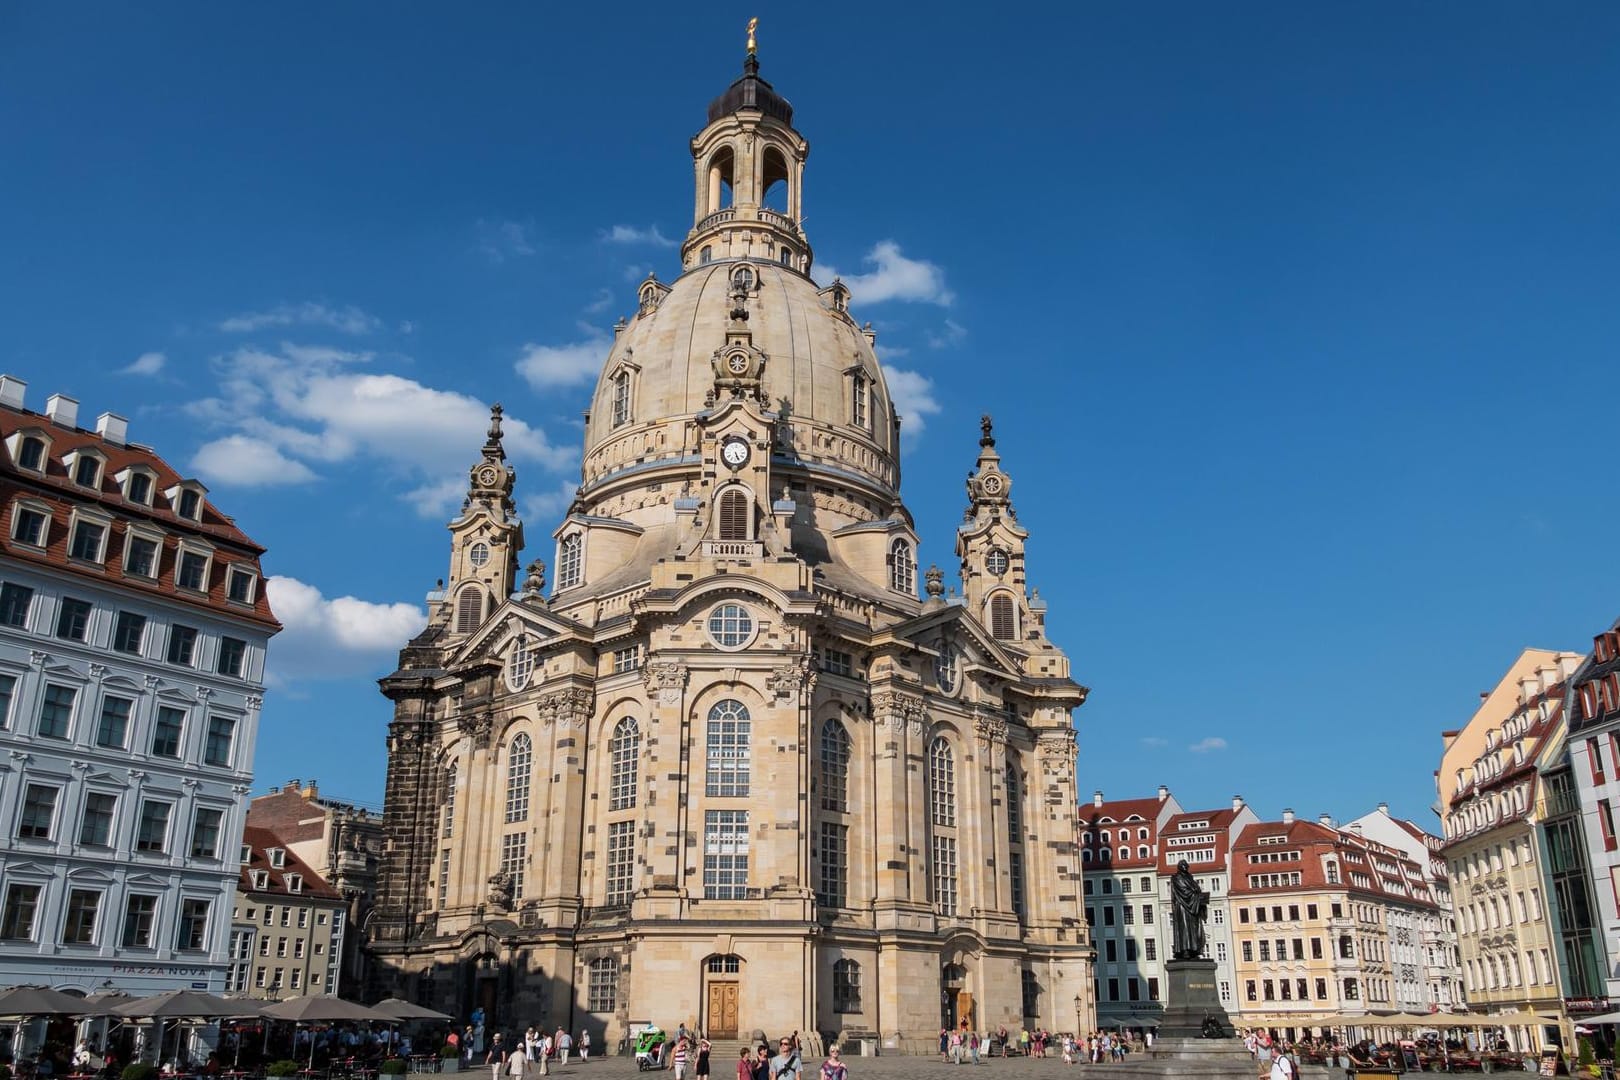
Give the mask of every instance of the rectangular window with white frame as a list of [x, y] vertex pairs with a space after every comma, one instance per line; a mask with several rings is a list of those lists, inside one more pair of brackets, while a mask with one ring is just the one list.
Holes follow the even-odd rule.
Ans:
[[50, 531], [51, 513], [46, 504], [27, 504], [20, 502], [13, 507], [11, 536], [13, 540], [22, 545], [41, 549], [47, 546]]

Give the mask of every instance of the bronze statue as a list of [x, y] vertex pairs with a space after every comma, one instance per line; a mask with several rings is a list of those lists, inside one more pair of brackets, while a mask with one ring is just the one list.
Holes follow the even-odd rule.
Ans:
[[1171, 883], [1171, 893], [1173, 924], [1173, 959], [1197, 959], [1202, 957], [1206, 949], [1206, 940], [1204, 922], [1207, 916], [1210, 894], [1201, 888], [1191, 873], [1186, 860], [1181, 860]]

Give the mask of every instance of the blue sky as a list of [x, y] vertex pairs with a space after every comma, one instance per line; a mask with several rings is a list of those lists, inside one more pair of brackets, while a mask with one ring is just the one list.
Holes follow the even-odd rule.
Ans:
[[1264, 813], [1355, 815], [1381, 800], [1426, 824], [1440, 742], [1525, 646], [1581, 648], [1615, 617], [1620, 307], [1620, 8], [1614, 5], [1202, 3], [1078, 5], [1049, 13], [992, 5], [849, 9], [666, 5], [3, 5], [0, 19], [0, 367], [30, 381], [31, 404], [58, 390], [132, 417], [132, 434], [203, 477], [220, 505], [265, 545], [286, 630], [271, 652], [277, 688], [263, 714], [257, 786], [318, 776], [327, 792], [380, 803], [388, 706], [374, 690], [448, 560], [444, 523], [479, 444], [487, 402], [506, 404], [532, 552], [551, 561], [550, 530], [577, 475], [581, 415], [609, 328], [649, 267], [672, 278], [693, 202], [686, 141], [740, 65], [745, 18], [759, 13], [762, 71], [790, 99], [810, 144], [805, 221], [819, 260], [854, 283], [856, 315], [873, 321], [909, 431], [904, 488], [930, 560], [948, 568], [981, 411], [993, 412], [1051, 629], [1094, 694], [1078, 715], [1082, 793], [1146, 794], [1163, 781], [1190, 807], [1244, 795]]

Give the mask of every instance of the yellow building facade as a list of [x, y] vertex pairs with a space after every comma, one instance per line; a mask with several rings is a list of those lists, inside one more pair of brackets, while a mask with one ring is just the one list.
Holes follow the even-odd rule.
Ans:
[[1094, 1023], [1090, 939], [1081, 913], [1072, 711], [1085, 700], [1026, 580], [1026, 541], [988, 417], [983, 422], [956, 543], [959, 594], [947, 599], [943, 572], [918, 567], [916, 526], [900, 495], [899, 423], [869, 329], [854, 321], [843, 284], [816, 285], [801, 210], [808, 145], [750, 53], [742, 76], [709, 106], [707, 125], [691, 141], [695, 217], [673, 282], [648, 276], [607, 352], [586, 423], [581, 489], [555, 532], [550, 592], [541, 562], [518, 574], [524, 539], [497, 411], [451, 535], [450, 577], [382, 690], [393, 701], [379, 903], [368, 925], [375, 987], [464, 1017], [481, 1007], [494, 1028], [567, 1026], [609, 1046], [642, 1023], [689, 1023], [718, 1040], [797, 1031], [913, 1049], [934, 1045], [940, 1025], [1086, 1027]]

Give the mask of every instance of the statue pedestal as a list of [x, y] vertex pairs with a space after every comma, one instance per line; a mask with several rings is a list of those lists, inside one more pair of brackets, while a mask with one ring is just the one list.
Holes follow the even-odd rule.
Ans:
[[[1234, 1038], [1234, 1031], [1219, 997], [1215, 961], [1207, 959], [1174, 959], [1166, 962], [1167, 983], [1166, 1007], [1158, 1029], [1158, 1039], [1193, 1040], [1209, 1037], [1211, 1042]], [[1214, 1029], [1218, 1025], [1220, 1038], [1214, 1038]]]

